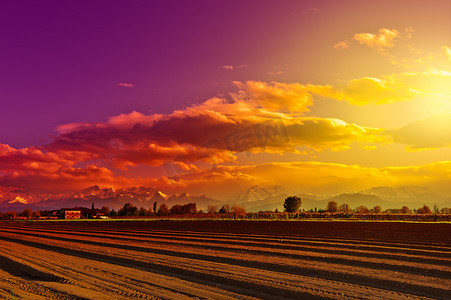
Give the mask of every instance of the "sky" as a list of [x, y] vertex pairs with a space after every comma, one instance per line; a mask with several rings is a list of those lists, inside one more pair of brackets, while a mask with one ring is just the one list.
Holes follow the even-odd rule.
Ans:
[[167, 192], [188, 192], [226, 200], [252, 185], [280, 185], [291, 193], [333, 194], [358, 191], [379, 186], [424, 186], [444, 196], [451, 196], [451, 4], [450, 0], [422, 1], [98, 1], [24, 1], [4, 1], [0, 16], [0, 194], [16, 189], [49, 193], [71, 192], [96, 184], [102, 187], [152, 186]]

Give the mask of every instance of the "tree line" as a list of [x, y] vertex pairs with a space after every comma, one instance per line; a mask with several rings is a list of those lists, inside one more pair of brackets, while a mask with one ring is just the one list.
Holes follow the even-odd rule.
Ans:
[[[380, 206], [374, 206], [372, 209], [362, 205], [352, 209], [349, 205], [345, 203], [340, 205], [335, 201], [329, 201], [326, 208], [317, 210], [316, 208], [306, 212], [325, 213], [351, 213], [364, 214], [371, 213], [378, 214], [382, 213], [391, 214], [433, 214], [451, 214], [451, 208], [445, 207], [441, 209], [435, 204], [432, 211], [429, 206], [425, 205], [417, 209], [413, 209], [413, 210], [406, 206], [404, 206], [400, 209], [387, 209], [383, 211]], [[292, 213], [299, 212], [302, 204], [301, 198], [296, 196], [291, 196], [286, 198], [284, 202], [284, 208], [286, 212]]]
[[[182, 205], [173, 205], [170, 209], [165, 203], [159, 204], [155, 201], [152, 206], [147, 209], [143, 207], [138, 208], [131, 203], [125, 203], [123, 207], [117, 210], [111, 209], [107, 206], [103, 206], [101, 210], [105, 216], [114, 217], [144, 217], [174, 215], [202, 214], [203, 215], [218, 215], [226, 218], [231, 216], [238, 217], [245, 217], [248, 215], [255, 215], [255, 213], [247, 213], [244, 207], [236, 205], [224, 205], [220, 206], [214, 205], [208, 205], [206, 212], [197, 209], [196, 203], [189, 203]], [[440, 209], [436, 204], [432, 209], [429, 206], [425, 205], [416, 209], [411, 209], [405, 205], [399, 209], [388, 209], [384, 210], [379, 206], [374, 206], [371, 208], [362, 205], [352, 209], [349, 204], [344, 203], [340, 205], [335, 201], [329, 201], [325, 209], [319, 209], [301, 210], [302, 201], [300, 197], [295, 196], [291, 196], [286, 198], [283, 204], [284, 212], [289, 213], [314, 213], [315, 215], [323, 213], [340, 214], [344, 216], [358, 214], [403, 214], [408, 215], [451, 214], [451, 208], [445, 207]], [[33, 211], [29, 208], [25, 208], [22, 212], [18, 213], [13, 211], [0, 213], [0, 220], [5, 220], [24, 219], [29, 220], [47, 216], [50, 211]], [[274, 214], [278, 216], [279, 212], [277, 209], [274, 211], [261, 211], [258, 213]]]

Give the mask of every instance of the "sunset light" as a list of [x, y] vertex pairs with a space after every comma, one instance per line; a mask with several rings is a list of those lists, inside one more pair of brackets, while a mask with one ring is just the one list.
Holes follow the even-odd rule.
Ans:
[[400, 298], [450, 299], [451, 207], [451, 0], [396, 0], [387, 1], [335, 0], [155, 0], [137, 1], [111, 0], [45, 1], [18, 0], [1, 2], [0, 18], [0, 299], [325, 299], [396, 299]]

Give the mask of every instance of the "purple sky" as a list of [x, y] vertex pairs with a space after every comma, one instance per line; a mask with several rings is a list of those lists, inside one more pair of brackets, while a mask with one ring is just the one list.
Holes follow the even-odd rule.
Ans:
[[[75, 190], [96, 184], [106, 187], [153, 186], [169, 191], [186, 191], [226, 197], [252, 185], [281, 185], [298, 194], [301, 185], [304, 192], [334, 193], [364, 190], [375, 186], [424, 185], [449, 195], [451, 85], [451, 37], [450, 1], [444, 0], [429, 2], [420, 0], [374, 1], [349, 0], [345, 1], [260, 1], [17, 1], [3, 1], [0, 14], [0, 192], [14, 189], [56, 191]], [[283, 121], [289, 140], [271, 132], [279, 119]], [[263, 129], [269, 132], [264, 140], [254, 132]], [[232, 146], [226, 143], [231, 135], [238, 143]], [[168, 164], [176, 172], [168, 172]]]
[[[184, 1], [9, 1], [3, 3], [0, 18], [2, 46], [0, 50], [0, 98], [2, 102], [0, 113], [0, 140], [15, 147], [24, 147], [50, 141], [48, 135], [53, 133], [55, 126], [65, 123], [101, 121], [110, 116], [135, 110], [143, 112], [169, 112], [190, 102], [202, 101], [219, 93], [230, 91], [232, 80], [269, 79], [266, 58], [272, 56], [277, 48], [288, 43], [289, 34], [274, 34], [278, 32], [289, 32], [293, 27], [302, 25], [302, 18], [308, 20], [309, 1], [293, 6], [297, 1], [270, 2], [254, 1]], [[224, 65], [249, 66], [232, 72], [220, 67]], [[118, 87], [119, 82], [134, 84], [134, 88]]]

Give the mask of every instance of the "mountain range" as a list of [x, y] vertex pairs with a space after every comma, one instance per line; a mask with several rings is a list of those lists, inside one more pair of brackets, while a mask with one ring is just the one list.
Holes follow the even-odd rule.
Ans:
[[166, 204], [169, 208], [176, 204], [181, 205], [195, 201], [198, 209], [206, 210], [208, 205], [216, 205], [219, 209], [221, 205], [239, 205], [245, 207], [248, 212], [283, 210], [283, 203], [286, 197], [293, 195], [301, 197], [302, 201], [301, 208], [306, 210], [315, 209], [325, 209], [329, 201], [335, 201], [340, 205], [345, 203], [354, 208], [361, 205], [371, 208], [377, 205], [384, 209], [393, 208], [400, 208], [405, 205], [411, 208], [417, 208], [425, 204], [432, 206], [436, 204], [440, 207], [451, 207], [451, 198], [447, 198], [437, 194], [424, 187], [411, 186], [389, 187], [377, 187], [357, 192], [334, 195], [317, 195], [304, 193], [296, 194], [289, 193], [280, 186], [271, 186], [267, 187], [253, 186], [241, 192], [235, 197], [226, 201], [222, 201], [202, 195], [192, 195], [187, 193], [167, 194], [153, 187], [135, 187], [118, 189], [104, 188], [95, 185], [74, 193], [60, 194], [48, 194], [15, 189], [0, 195], [0, 211], [21, 211], [25, 208], [48, 210], [78, 206], [90, 207], [94, 203], [95, 207], [107, 206], [116, 210], [120, 209], [124, 204], [129, 202], [138, 207], [151, 208], [156, 201], [157, 205]]
[[[424, 187], [414, 186], [401, 186], [397, 187], [377, 187], [357, 192], [334, 195], [318, 195], [303, 193], [297, 194], [302, 200], [301, 208], [306, 210], [315, 209], [325, 209], [329, 201], [335, 201], [339, 205], [347, 203], [352, 209], [362, 205], [371, 208], [375, 206], [380, 206], [384, 209], [399, 208], [406, 205], [410, 208], [419, 208], [425, 204], [431, 206], [437, 205], [441, 208], [446, 207], [451, 207], [451, 197], [447, 198], [437, 194]], [[284, 200], [289, 194], [279, 186], [264, 188], [258, 186], [254, 186], [240, 193], [233, 201], [246, 207], [247, 211], [273, 211], [277, 209], [282, 212]]]
[[26, 208], [30, 208], [34, 210], [52, 210], [62, 208], [68, 208], [78, 206], [91, 207], [92, 203], [97, 207], [107, 206], [116, 210], [122, 208], [125, 203], [131, 203], [136, 206], [148, 209], [152, 207], [155, 201], [157, 205], [166, 204], [169, 208], [176, 204], [183, 205], [194, 201], [199, 209], [204, 209], [209, 205], [215, 205], [221, 202], [203, 195], [197, 196], [186, 193], [174, 194], [166, 194], [153, 187], [137, 187], [125, 188], [114, 190], [111, 188], [101, 188], [96, 185], [73, 193], [67, 194], [52, 194], [34, 193], [17, 189], [0, 196], [0, 211], [6, 211], [11, 210], [20, 211]]

